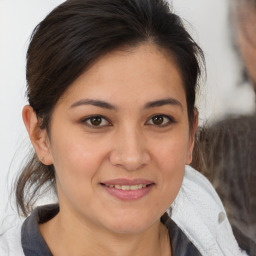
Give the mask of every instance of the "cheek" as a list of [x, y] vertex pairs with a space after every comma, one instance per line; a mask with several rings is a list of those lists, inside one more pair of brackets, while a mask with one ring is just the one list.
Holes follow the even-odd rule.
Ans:
[[184, 135], [185, 136], [181, 136], [182, 139], [178, 139], [178, 135], [176, 138], [170, 138], [164, 142], [157, 148], [160, 150], [155, 151], [156, 161], [158, 170], [161, 174], [161, 181], [158, 183], [161, 184], [161, 192], [163, 196], [160, 203], [162, 203], [168, 206], [173, 202], [177, 195], [181, 186], [183, 180], [186, 161], [187, 157], [188, 141], [188, 136]]
[[92, 188], [92, 184], [96, 184], [98, 180], [97, 179], [97, 175], [103, 160], [104, 160], [106, 151], [103, 145], [99, 146], [99, 144], [84, 139], [80, 136], [70, 136], [66, 136], [65, 141], [56, 137], [53, 143], [52, 152], [53, 159], [56, 172], [57, 180], [63, 187], [63, 189], [69, 187], [73, 189], [78, 192], [87, 189]]
[[[82, 140], [73, 140], [75, 139], [70, 137], [63, 142], [59, 143], [55, 143], [55, 147], [53, 152], [54, 158], [54, 164], [56, 172], [56, 178], [59, 201], [63, 204], [63, 202], [73, 202], [74, 206], [75, 204], [78, 210], [81, 205], [81, 202], [86, 202], [88, 208], [93, 201], [95, 194], [95, 190], [98, 186], [100, 169], [105, 155], [105, 151], [97, 145], [93, 143], [86, 143]], [[85, 146], [90, 144], [90, 147]]]
[[[183, 166], [187, 163], [186, 162], [187, 155], [189, 151], [189, 137], [187, 132], [180, 132], [164, 138], [161, 141], [158, 145], [154, 150], [154, 155], [158, 160], [157, 162], [165, 167], [164, 169], [169, 167], [170, 168], [177, 166]], [[157, 145], [156, 143], [155, 141], [155, 145]]]
[[185, 149], [186, 148], [181, 148], [175, 147], [175, 149], [165, 152], [162, 151], [161, 162], [159, 162], [160, 168], [162, 172], [163, 184], [163, 189], [166, 190], [173, 190], [174, 192], [178, 190], [180, 186], [183, 179], [184, 173], [186, 156], [183, 149]]

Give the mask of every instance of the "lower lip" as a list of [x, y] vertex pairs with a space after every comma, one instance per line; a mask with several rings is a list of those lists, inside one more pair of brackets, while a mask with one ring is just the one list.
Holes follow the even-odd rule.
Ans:
[[110, 194], [115, 197], [122, 200], [137, 200], [145, 196], [150, 192], [153, 187], [153, 184], [148, 186], [147, 187], [136, 190], [124, 190], [113, 188], [103, 185], [102, 185], [105, 190]]

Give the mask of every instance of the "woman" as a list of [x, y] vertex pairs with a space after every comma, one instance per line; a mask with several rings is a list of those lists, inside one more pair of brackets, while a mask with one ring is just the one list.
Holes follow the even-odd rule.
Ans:
[[[191, 162], [195, 131], [197, 127], [198, 114], [195, 105], [195, 92], [200, 72], [200, 63], [201, 50], [185, 30], [180, 19], [169, 10], [167, 3], [159, 0], [74, 0], [70, 0], [57, 7], [41, 22], [34, 32], [27, 54], [28, 105], [23, 108], [23, 119], [36, 153], [23, 170], [17, 182], [16, 193], [18, 207], [27, 218], [20, 228], [14, 225], [1, 235], [0, 254], [15, 255], [164, 255], [208, 255], [242, 255], [233, 235], [223, 207], [216, 193], [204, 177], [186, 165]], [[33, 202], [38, 192], [48, 186], [57, 191], [58, 203], [33, 209]]]

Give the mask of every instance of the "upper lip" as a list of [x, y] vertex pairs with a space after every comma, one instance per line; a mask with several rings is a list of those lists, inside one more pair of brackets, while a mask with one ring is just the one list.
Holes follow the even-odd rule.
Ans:
[[141, 184], [143, 185], [147, 185], [154, 184], [154, 182], [150, 180], [146, 179], [133, 179], [117, 178], [119, 179], [106, 180], [108, 181], [101, 182], [101, 184], [108, 185], [129, 185], [129, 186]]

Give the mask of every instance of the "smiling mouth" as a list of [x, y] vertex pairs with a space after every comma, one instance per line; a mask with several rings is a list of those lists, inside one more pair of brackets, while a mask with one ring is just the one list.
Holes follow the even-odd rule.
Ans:
[[152, 181], [153, 180], [143, 179], [136, 179], [116, 178], [118, 179], [114, 179], [102, 182], [100, 184], [105, 191], [112, 196], [120, 200], [128, 201], [135, 200], [139, 199], [144, 197], [152, 191], [153, 187], [157, 184]]
[[134, 191], [142, 189], [147, 187], [153, 184], [149, 184], [145, 185], [144, 184], [132, 185], [115, 185], [101, 184], [103, 185], [110, 188], [114, 188], [120, 190], [127, 191], [131, 190], [129, 191]]

